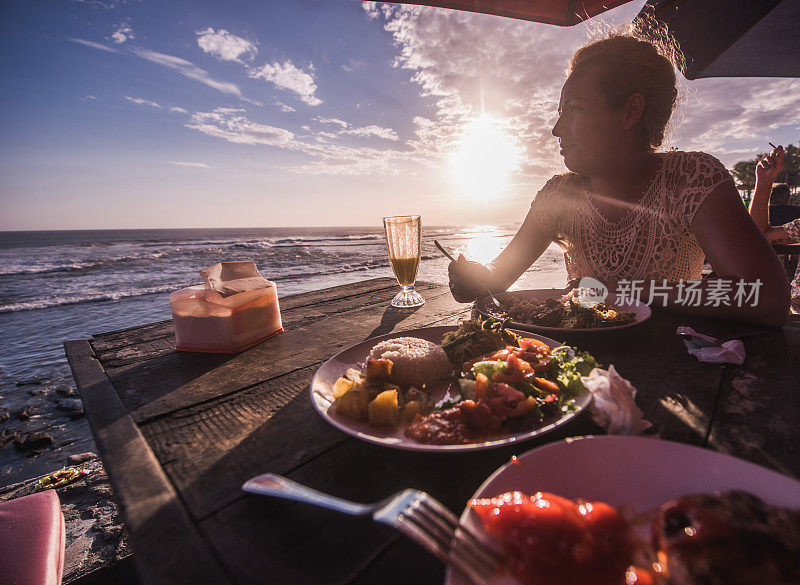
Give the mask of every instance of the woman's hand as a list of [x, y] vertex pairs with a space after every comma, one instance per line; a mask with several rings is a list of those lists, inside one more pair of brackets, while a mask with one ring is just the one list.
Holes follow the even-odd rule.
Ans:
[[778, 146], [768, 155], [759, 161], [755, 170], [757, 181], [765, 181], [774, 182], [783, 168], [783, 158], [784, 154], [782, 146]]
[[486, 294], [493, 276], [490, 270], [485, 266], [479, 263], [472, 261], [468, 261], [461, 253], [457, 260], [449, 264], [448, 269], [450, 290], [455, 300], [464, 303], [471, 302], [478, 297]]

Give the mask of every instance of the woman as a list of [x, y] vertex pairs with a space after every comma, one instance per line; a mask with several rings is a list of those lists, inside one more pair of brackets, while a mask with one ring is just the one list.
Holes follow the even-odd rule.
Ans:
[[[780, 145], [756, 165], [756, 185], [750, 208], [750, 213], [758, 228], [762, 230], [767, 240], [771, 243], [787, 243], [800, 242], [800, 219], [796, 219], [779, 226], [771, 226], [769, 220], [769, 208], [773, 184], [783, 167], [783, 149]], [[800, 265], [797, 270], [791, 285], [791, 306], [795, 312], [800, 312]]]
[[[559, 103], [559, 118], [552, 131], [559, 140], [565, 164], [571, 172], [553, 177], [537, 195], [522, 226], [507, 247], [493, 262], [485, 266], [460, 258], [449, 266], [451, 291], [458, 302], [468, 302], [488, 290], [505, 290], [555, 241], [564, 248], [569, 279], [592, 276], [614, 289], [621, 280], [644, 280], [662, 286], [666, 279], [669, 292], [650, 304], [689, 314], [775, 325], [784, 323], [788, 305], [788, 292], [780, 262], [744, 208], [729, 174], [717, 160], [705, 153], [657, 152], [677, 98], [674, 67], [650, 42], [626, 35], [615, 35], [577, 50], [570, 63]], [[680, 280], [700, 280], [704, 257], [708, 259], [722, 282], [701, 281], [700, 289], [727, 287], [736, 292], [738, 282], [761, 282], [758, 304], [692, 305], [681, 298]], [[649, 300], [646, 287], [642, 300]]]

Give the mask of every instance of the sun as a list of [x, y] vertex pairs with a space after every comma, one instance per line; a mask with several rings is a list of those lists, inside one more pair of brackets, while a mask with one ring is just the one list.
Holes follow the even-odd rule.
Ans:
[[510, 175], [518, 166], [521, 148], [504, 132], [497, 121], [485, 116], [480, 116], [467, 126], [463, 135], [460, 146], [451, 160], [452, 172], [462, 192], [470, 198], [478, 200], [489, 200], [501, 196], [507, 188]]

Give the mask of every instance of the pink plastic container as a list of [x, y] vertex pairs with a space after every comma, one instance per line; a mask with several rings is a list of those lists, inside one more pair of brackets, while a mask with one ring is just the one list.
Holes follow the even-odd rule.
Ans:
[[174, 292], [169, 296], [176, 339], [176, 350], [185, 351], [224, 353], [236, 353], [249, 348], [283, 331], [276, 286], [272, 283], [268, 288], [246, 291], [223, 297], [216, 291], [207, 289], [202, 285], [189, 287]]

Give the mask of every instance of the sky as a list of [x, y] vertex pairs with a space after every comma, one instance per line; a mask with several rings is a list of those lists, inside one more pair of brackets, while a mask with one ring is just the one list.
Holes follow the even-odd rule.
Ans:
[[[611, 26], [626, 23], [640, 10], [644, 0], [633, 1], [579, 26], [566, 28], [445, 9], [343, 0], [162, 1], [144, 0], [43, 0], [0, 3], [0, 230], [380, 225], [381, 216], [420, 213], [426, 225], [508, 224], [522, 220], [533, 196], [550, 176], [566, 171], [552, 132], [565, 67], [574, 50]], [[797, 144], [800, 133], [800, 79], [709, 79], [687, 82], [681, 78], [681, 104], [663, 147], [710, 152], [728, 166], [769, 150], [768, 142]]]

